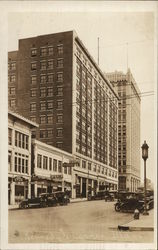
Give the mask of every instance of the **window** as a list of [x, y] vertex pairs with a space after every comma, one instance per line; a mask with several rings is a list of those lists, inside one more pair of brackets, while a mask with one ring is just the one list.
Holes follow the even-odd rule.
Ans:
[[41, 102], [40, 105], [40, 109], [41, 111], [45, 111], [46, 109], [46, 102]]
[[31, 112], [36, 111], [36, 103], [31, 103], [30, 106], [30, 110]]
[[52, 124], [53, 122], [53, 115], [49, 115], [48, 114], [47, 119], [48, 124]]
[[40, 122], [41, 124], [45, 124], [46, 122], [46, 117], [45, 116], [41, 116], [40, 118]]
[[57, 115], [57, 123], [62, 123], [63, 121], [63, 115]]
[[49, 97], [53, 96], [53, 88], [51, 87], [47, 89], [47, 96]]
[[49, 158], [49, 169], [51, 172], [52, 168], [52, 158]]
[[63, 130], [61, 129], [57, 129], [57, 135], [58, 137], [62, 137], [63, 135]]
[[31, 56], [33, 57], [37, 55], [37, 49], [36, 48], [32, 48], [31, 51]]
[[63, 80], [63, 73], [57, 73], [57, 80], [58, 82], [62, 82]]
[[43, 169], [48, 169], [48, 157], [44, 156], [43, 157]]
[[53, 82], [54, 78], [54, 74], [48, 74], [48, 82], [51, 83]]
[[57, 109], [63, 109], [63, 101], [57, 101]]
[[58, 161], [58, 172], [61, 173], [62, 171], [62, 162], [60, 161]]
[[47, 131], [45, 130], [40, 130], [40, 138], [47, 138]]
[[16, 70], [16, 62], [10, 62], [12, 63], [8, 64], [8, 69], [12, 70]]
[[16, 78], [16, 76], [15, 75], [11, 75], [10, 78], [10, 82], [15, 82]]
[[24, 161], [25, 163], [24, 158], [22, 158], [22, 173], [24, 173], [24, 166], [25, 164], [24, 165]]
[[28, 135], [23, 134], [17, 131], [15, 131], [15, 146], [26, 149], [28, 149], [28, 139], [29, 141]]
[[53, 109], [53, 101], [48, 101], [47, 104], [47, 109], [49, 110]]
[[71, 175], [72, 171], [71, 167], [68, 167], [68, 174]]
[[53, 130], [52, 129], [48, 129], [47, 132], [47, 137], [50, 138], [53, 136]]
[[42, 155], [38, 154], [37, 157], [37, 168], [42, 168]]
[[58, 148], [62, 149], [63, 147], [63, 142], [58, 142], [56, 143], [57, 147]]
[[40, 82], [41, 84], [45, 84], [46, 82], [46, 75], [41, 75], [40, 78]]
[[47, 48], [41, 48], [40, 51], [40, 55], [42, 56], [46, 56], [47, 54]]
[[37, 117], [33, 116], [31, 118], [30, 116], [30, 120], [33, 122], [36, 122], [36, 118]]
[[48, 63], [48, 69], [53, 69], [53, 60], [49, 60]]
[[11, 96], [12, 95], [15, 95], [15, 87], [11, 87], [9, 92]]
[[25, 159], [25, 173], [29, 174], [28, 173], [28, 161], [29, 160]]
[[57, 62], [57, 67], [59, 68], [63, 68], [63, 59], [58, 59]]
[[8, 171], [11, 171], [11, 164], [12, 166], [11, 162], [11, 158], [12, 152], [10, 151], [8, 151]]
[[31, 84], [36, 84], [37, 82], [37, 77], [38, 76], [34, 75], [32, 76], [31, 77]]
[[58, 87], [57, 90], [57, 95], [59, 96], [63, 96], [63, 88], [62, 87]]
[[46, 61], [41, 61], [40, 64], [40, 69], [42, 70], [46, 70]]
[[64, 167], [64, 174], [67, 174], [67, 167]]
[[40, 90], [40, 97], [45, 97], [46, 95], [46, 90], [47, 89], [43, 88], [41, 89]]
[[15, 99], [11, 99], [10, 102], [9, 106], [13, 108], [16, 106], [16, 100]]
[[49, 47], [48, 48], [48, 55], [53, 55], [54, 54], [54, 50], [52, 46], [51, 46]]
[[36, 89], [32, 89], [31, 92], [31, 97], [35, 97], [36, 95]]
[[21, 172], [21, 160], [22, 160], [19, 156], [18, 161], [18, 172]]
[[17, 172], [17, 156], [15, 156], [15, 172]]
[[88, 162], [88, 170], [91, 170], [91, 164], [92, 163]]
[[82, 168], [86, 168], [86, 161], [82, 160]]
[[63, 45], [62, 44], [57, 46], [58, 55], [64, 54], [63, 53]]
[[12, 129], [8, 128], [8, 144], [11, 145], [12, 145]]
[[53, 159], [53, 171], [57, 171], [57, 160], [55, 159]]
[[31, 70], [36, 70], [37, 68], [37, 63], [36, 62], [32, 62], [31, 65]]

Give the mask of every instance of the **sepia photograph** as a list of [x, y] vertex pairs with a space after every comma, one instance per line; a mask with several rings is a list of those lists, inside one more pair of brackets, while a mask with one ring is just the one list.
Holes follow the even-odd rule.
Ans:
[[0, 20], [2, 37], [1, 44], [2, 57], [1, 108], [1, 177], [1, 249], [136, 249], [157, 250], [157, 101], [157, 1], [150, 1], [41, 1], [14, 1], [0, 4], [2, 8], [2, 16]]

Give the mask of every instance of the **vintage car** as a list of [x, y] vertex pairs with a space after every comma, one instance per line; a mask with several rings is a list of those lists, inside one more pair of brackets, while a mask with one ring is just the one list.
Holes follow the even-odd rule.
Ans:
[[49, 207], [51, 206], [55, 206], [59, 203], [58, 202], [56, 195], [53, 193], [51, 194], [47, 197], [47, 204]]
[[[134, 212], [135, 209], [137, 209], [141, 212], [145, 211], [144, 210], [144, 193], [125, 192], [123, 192], [119, 194], [118, 195], [118, 200], [116, 204], [115, 205], [115, 211], [128, 212]], [[154, 205], [154, 201], [152, 197], [147, 197], [146, 202], [147, 200], [147, 210], [152, 209]]]
[[109, 201], [114, 201], [115, 197], [113, 193], [108, 191], [105, 191], [105, 197], [104, 197], [106, 202]]
[[46, 200], [40, 197], [36, 197], [34, 198], [26, 199], [20, 202], [19, 207], [19, 208], [23, 209], [22, 208], [39, 207], [46, 207], [47, 205]]
[[70, 199], [68, 194], [65, 192], [60, 191], [52, 193], [55, 195], [57, 202], [57, 204], [62, 205], [68, 205], [66, 204], [70, 203]]

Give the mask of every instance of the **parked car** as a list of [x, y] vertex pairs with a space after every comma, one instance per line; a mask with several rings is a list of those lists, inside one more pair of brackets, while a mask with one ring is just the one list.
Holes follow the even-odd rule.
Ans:
[[[122, 193], [118, 194], [118, 200], [116, 204], [115, 205], [115, 211], [130, 212], [134, 212], [135, 209], [137, 209], [141, 212], [145, 211], [144, 210], [144, 193], [125, 192], [120, 192]], [[152, 197], [153, 196], [149, 196], [148, 198], [147, 196], [147, 210], [152, 209], [154, 205], [154, 201]]]
[[57, 204], [62, 205], [68, 205], [66, 204], [70, 203], [70, 199], [68, 194], [65, 192], [60, 191], [52, 193], [54, 194], [57, 200]]
[[48, 197], [47, 198], [47, 205], [50, 206], [56, 206], [58, 202], [58, 200], [55, 194], [53, 192], [51, 195], [50, 193]]
[[94, 197], [94, 200], [103, 200], [105, 197], [105, 190], [101, 190], [97, 192]]
[[108, 191], [106, 191], [105, 194], [105, 201], [114, 201], [115, 197], [114, 194]]
[[23, 208], [38, 207], [46, 207], [47, 205], [46, 200], [41, 197], [34, 197], [36, 198], [26, 199], [20, 202], [19, 207], [19, 208]]
[[123, 201], [119, 200], [115, 205], [115, 211], [130, 212], [135, 212], [133, 211], [137, 208], [140, 212], [142, 212], [144, 211], [144, 202], [143, 200], [139, 200], [134, 198], [130, 198], [128, 199], [124, 199]]

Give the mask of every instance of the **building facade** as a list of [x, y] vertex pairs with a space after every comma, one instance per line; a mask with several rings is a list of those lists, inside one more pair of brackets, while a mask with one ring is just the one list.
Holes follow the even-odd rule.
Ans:
[[[118, 96], [107, 78], [106, 78], [77, 35], [73, 30], [69, 32], [65, 32], [28, 38], [19, 40], [18, 59], [16, 89], [16, 107], [21, 114], [35, 122], [39, 123], [39, 128], [34, 131], [34, 135], [36, 139], [53, 146], [64, 150], [73, 155], [74, 159], [76, 159], [80, 162], [80, 166], [74, 166], [73, 172], [75, 183], [73, 193], [73, 197], [80, 196], [87, 197], [89, 190], [94, 193], [97, 188], [101, 189], [106, 188], [117, 189], [118, 178], [117, 137]], [[13, 55], [9, 51], [9, 59]]]
[[31, 190], [31, 195], [35, 197], [39, 196], [40, 193], [51, 193], [54, 191], [64, 191], [66, 190], [70, 192], [70, 195], [72, 192], [72, 168], [70, 164], [66, 166], [63, 164], [73, 162], [73, 158], [72, 154], [70, 154], [64, 151], [37, 140], [33, 139], [32, 142], [32, 167]]
[[18, 114], [10, 111], [8, 113], [8, 201], [9, 205], [18, 204], [22, 199], [27, 198], [31, 196], [30, 181], [31, 183], [31, 129], [37, 127], [37, 124], [32, 122]]
[[115, 88], [118, 94], [119, 98], [118, 123], [118, 155], [119, 177], [119, 189], [127, 190], [132, 191], [136, 191], [140, 184], [140, 165], [141, 167], [140, 160], [140, 104], [141, 102], [139, 93], [140, 92], [136, 83], [129, 69], [125, 75], [121, 72], [115, 72], [106, 74], [114, 88]]

